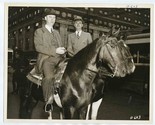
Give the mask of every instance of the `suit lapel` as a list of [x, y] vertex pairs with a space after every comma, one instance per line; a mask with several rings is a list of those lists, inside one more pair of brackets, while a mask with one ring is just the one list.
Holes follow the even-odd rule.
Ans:
[[73, 36], [74, 34], [74, 38], [78, 37], [76, 36], [76, 32], [74, 32]]
[[84, 32], [82, 30], [80, 37], [80, 39], [83, 39], [85, 36]]
[[73, 36], [74, 40], [76, 40], [76, 42], [78, 38], [77, 37], [76, 32], [74, 32], [72, 36]]
[[51, 33], [48, 31], [49, 30], [45, 28], [45, 26], [43, 26], [42, 29], [45, 33], [46, 32]]

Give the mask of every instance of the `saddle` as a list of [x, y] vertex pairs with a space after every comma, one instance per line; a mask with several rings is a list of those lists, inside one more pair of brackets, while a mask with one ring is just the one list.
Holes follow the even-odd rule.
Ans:
[[[34, 83], [38, 85], [38, 86], [42, 86], [41, 85], [43, 77], [43, 74], [38, 74], [35, 69], [35, 66], [28, 74], [26, 77], [29, 78], [27, 79]], [[65, 60], [63, 61], [58, 64], [58, 68], [56, 70], [54, 78], [55, 78], [54, 83], [60, 83], [61, 80], [67, 65], [67, 62], [69, 62]]]

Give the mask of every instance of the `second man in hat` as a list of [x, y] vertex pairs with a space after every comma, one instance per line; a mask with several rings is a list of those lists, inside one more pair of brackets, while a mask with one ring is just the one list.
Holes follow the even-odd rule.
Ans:
[[77, 17], [75, 18], [74, 19], [74, 26], [76, 30], [74, 33], [68, 35], [68, 40], [67, 47], [68, 55], [72, 57], [74, 55], [82, 49], [92, 42], [92, 38], [90, 34], [91, 33], [85, 32], [82, 30], [83, 26], [83, 19], [81, 17]]

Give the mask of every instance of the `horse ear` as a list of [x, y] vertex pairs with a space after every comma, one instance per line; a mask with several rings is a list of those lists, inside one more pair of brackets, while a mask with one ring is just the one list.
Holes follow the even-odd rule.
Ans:
[[117, 37], [120, 32], [120, 27], [116, 32], [116, 30], [115, 26], [113, 26], [110, 31], [109, 31], [107, 36], [110, 36]]
[[115, 32], [114, 32], [113, 36], [118, 37], [118, 36], [120, 32], [120, 28]]
[[110, 36], [113, 36], [114, 31], [115, 27], [113, 26], [109, 31], [107, 34], [108, 38]]
[[124, 40], [125, 42], [127, 39], [127, 33], [124, 33], [123, 36], [122, 34], [120, 39]]
[[108, 37], [111, 36], [112, 32], [112, 30], [111, 28], [107, 34], [106, 34]]

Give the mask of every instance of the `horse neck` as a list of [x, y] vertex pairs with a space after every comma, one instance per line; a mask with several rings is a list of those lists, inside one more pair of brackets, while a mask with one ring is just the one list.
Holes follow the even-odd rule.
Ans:
[[68, 62], [67, 71], [67, 72], [71, 73], [69, 72], [80, 72], [82, 73], [85, 69], [90, 68], [88, 69], [92, 69], [96, 72], [97, 72], [96, 61], [99, 50], [98, 45], [97, 47], [97, 43], [96, 41], [92, 43], [82, 50], [80, 51]]
[[87, 66], [87, 68], [95, 72], [98, 72], [96, 60], [97, 56], [97, 53], [90, 61]]
[[[91, 57], [89, 63], [87, 64], [87, 68], [92, 70], [96, 72], [98, 72], [97, 65], [98, 60], [97, 59], [100, 49], [102, 45], [101, 41], [99, 41], [96, 43], [94, 55]], [[89, 54], [89, 53], [88, 52], [88, 54]]]

